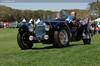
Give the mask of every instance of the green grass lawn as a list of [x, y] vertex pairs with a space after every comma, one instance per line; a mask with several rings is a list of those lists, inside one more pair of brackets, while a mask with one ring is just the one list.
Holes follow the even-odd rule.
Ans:
[[100, 66], [100, 35], [95, 35], [92, 39], [92, 44], [90, 45], [83, 45], [83, 41], [70, 43], [70, 46], [69, 47], [61, 48], [52, 48], [51, 46], [47, 45], [42, 45], [41, 43], [37, 44], [36, 43], [34, 47], [32, 48], [34, 49], [26, 50], [20, 50], [20, 49], [17, 44], [16, 38], [17, 34], [17, 29], [0, 29], [0, 66]]

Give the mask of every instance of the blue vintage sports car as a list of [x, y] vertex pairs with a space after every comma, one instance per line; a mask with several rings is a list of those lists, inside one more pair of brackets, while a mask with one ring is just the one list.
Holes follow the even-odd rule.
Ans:
[[74, 41], [74, 42], [78, 41], [83, 40], [83, 42], [86, 46], [86, 44], [91, 44], [91, 34], [90, 32], [88, 23], [87, 23], [83, 25], [80, 21], [81, 20], [78, 20], [77, 25], [72, 24], [74, 23], [69, 23], [63, 18], [57, 18], [59, 19], [39, 20], [36, 22], [35, 21], [29, 22], [20, 22], [20, 25], [18, 31], [17, 40], [18, 44], [21, 49], [31, 49], [34, 44], [35, 43], [42, 42], [40, 43], [47, 44], [53, 44], [54, 47], [58, 47], [59, 48], [63, 47], [68, 46], [70, 42]]

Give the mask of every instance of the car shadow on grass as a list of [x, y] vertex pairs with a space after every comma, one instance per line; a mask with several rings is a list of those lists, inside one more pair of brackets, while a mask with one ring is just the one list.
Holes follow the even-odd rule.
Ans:
[[[43, 46], [45, 47], [37, 48], [38, 47], [31, 48], [34, 50], [46, 49], [55, 49], [55, 47], [51, 46]], [[62, 47], [65, 48], [76, 46], [83, 45], [85, 44], [71, 44], [65, 47]], [[61, 49], [62, 49], [62, 48], [58, 48]], [[56, 47], [56, 49], [57, 49], [57, 48]]]
[[38, 48], [36, 47], [31, 49], [35, 50], [44, 49], [53, 49], [55, 47], [51, 46], [46, 46], [44, 47]]
[[76, 44], [70, 44], [68, 47], [78, 46], [83, 45], [85, 44], [80, 44], [74, 43]]

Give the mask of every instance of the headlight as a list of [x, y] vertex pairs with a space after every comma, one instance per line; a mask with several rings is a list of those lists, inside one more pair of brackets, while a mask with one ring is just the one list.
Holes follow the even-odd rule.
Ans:
[[50, 26], [44, 23], [43, 25], [45, 26], [45, 30], [48, 31], [49, 31], [50, 27]]
[[45, 25], [45, 30], [48, 31], [49, 31], [50, 27], [48, 24], [46, 27]]
[[49, 36], [48, 35], [44, 35], [44, 39], [47, 40], [48, 40]]
[[31, 23], [28, 27], [29, 31], [32, 32], [33, 32], [34, 28], [34, 25], [32, 24]]

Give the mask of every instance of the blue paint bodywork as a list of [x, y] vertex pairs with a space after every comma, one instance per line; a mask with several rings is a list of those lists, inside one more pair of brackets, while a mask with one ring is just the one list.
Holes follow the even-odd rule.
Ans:
[[[43, 20], [39, 23], [35, 25], [35, 27], [33, 31], [33, 33], [36, 38], [36, 39], [43, 40], [44, 40], [44, 35], [47, 35], [45, 34], [49, 35], [50, 39], [49, 40], [52, 41], [53, 39], [52, 36], [54, 36], [54, 31], [59, 30], [63, 24], [64, 27], [68, 27], [67, 28], [69, 32], [70, 33], [71, 33], [70, 37], [73, 39], [71, 40], [78, 41], [82, 39], [82, 35], [85, 28], [86, 27], [88, 26], [84, 25], [81, 25], [81, 22], [79, 25], [81, 26], [77, 28], [78, 27], [74, 28], [70, 28], [70, 23], [69, 23], [63, 19], [56, 19], [54, 20]], [[28, 26], [31, 25], [27, 22], [21, 22], [19, 28], [19, 32], [22, 33], [29, 32]], [[45, 27], [44, 22], [45, 24], [50, 26], [50, 30], [49, 31], [45, 31]], [[71, 35], [72, 35], [72, 36], [71, 37]], [[51, 39], [52, 39], [52, 40], [51, 40]]]

